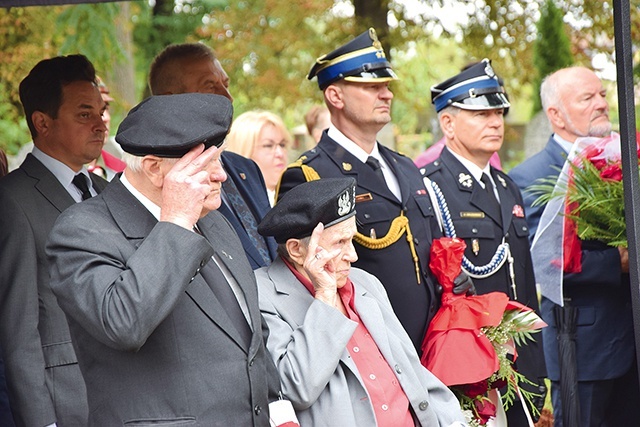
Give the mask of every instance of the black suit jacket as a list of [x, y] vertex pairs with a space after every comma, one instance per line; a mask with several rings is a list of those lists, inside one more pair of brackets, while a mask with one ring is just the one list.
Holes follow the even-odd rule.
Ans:
[[[232, 152], [224, 151], [221, 156], [222, 163], [229, 179], [233, 180], [240, 194], [256, 219], [258, 225], [263, 217], [271, 208], [269, 202], [263, 177], [256, 163], [251, 160]], [[254, 270], [261, 267], [267, 266], [248, 236], [246, 231], [236, 214], [223, 203], [218, 210], [232, 225], [239, 237], [251, 266]], [[265, 239], [272, 261], [276, 256], [277, 245], [272, 236]]]
[[[376, 174], [371, 167], [363, 163], [330, 138], [325, 131], [321, 140], [315, 148], [303, 154], [303, 163], [313, 168], [321, 178], [347, 176], [353, 177], [357, 180], [356, 197], [356, 219], [358, 231], [366, 236], [384, 237], [388, 232], [392, 221], [402, 213], [408, 218], [419, 262], [420, 284], [417, 279], [414, 261], [405, 234], [398, 241], [383, 249], [369, 249], [354, 241], [359, 260], [353, 265], [375, 275], [385, 287], [394, 310], [419, 353], [428, 322], [434, 314], [440, 303], [434, 292], [435, 279], [431, 276], [428, 266], [432, 238], [437, 229], [429, 197], [425, 190], [420, 173], [411, 160], [379, 144], [379, 149], [397, 178], [402, 194], [402, 200], [398, 200]], [[279, 186], [279, 196], [295, 186], [306, 181], [300, 167], [290, 166], [284, 173]]]

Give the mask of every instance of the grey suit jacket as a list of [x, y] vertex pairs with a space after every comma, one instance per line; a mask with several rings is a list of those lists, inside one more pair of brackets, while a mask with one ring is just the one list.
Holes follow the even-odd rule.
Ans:
[[[170, 223], [157, 221], [116, 177], [101, 195], [71, 208], [61, 215], [51, 233], [47, 251], [51, 264], [52, 288], [68, 318], [81, 369], [87, 386], [90, 426], [144, 425], [217, 426], [268, 426], [268, 385], [277, 391], [277, 375], [265, 348], [254, 277], [238, 238], [226, 220], [215, 211], [197, 223], [204, 237]], [[238, 332], [199, 271], [216, 251], [242, 289], [248, 305], [253, 333], [249, 348], [245, 348]]]
[[[86, 424], [87, 410], [86, 393], [73, 348], [66, 319], [49, 287], [49, 272], [44, 250], [46, 240], [53, 223], [62, 211], [76, 203], [52, 173], [30, 153], [20, 167], [0, 180], [0, 336], [10, 401], [15, 421], [18, 426], [45, 426], [54, 422], [61, 426]], [[94, 187], [98, 190], [103, 189], [107, 182], [96, 176], [92, 176]]]
[[[272, 265], [255, 271], [258, 283], [261, 310], [270, 330], [267, 346], [280, 373], [283, 393], [293, 404], [302, 426], [331, 426], [370, 427], [376, 425], [374, 412], [362, 379], [347, 349], [347, 344], [357, 325], [337, 310], [315, 299], [291, 272], [279, 257]], [[417, 419], [422, 426], [448, 426], [456, 421], [465, 421], [454, 394], [421, 364], [410, 339], [394, 313], [382, 284], [373, 276], [360, 269], [352, 268], [350, 278], [354, 286], [356, 310], [387, 362], [392, 367]]]

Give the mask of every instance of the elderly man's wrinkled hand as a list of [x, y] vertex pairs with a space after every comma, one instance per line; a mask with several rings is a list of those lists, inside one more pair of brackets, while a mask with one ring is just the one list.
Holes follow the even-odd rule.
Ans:
[[211, 175], [207, 168], [219, 149], [215, 145], [204, 151], [204, 145], [200, 144], [192, 149], [174, 164], [170, 170], [165, 176], [162, 183], [162, 193], [161, 220], [171, 222], [191, 230], [198, 220], [202, 211], [205, 199], [210, 195], [213, 190], [211, 184]]
[[320, 238], [325, 227], [320, 223], [315, 228], [310, 238], [303, 266], [309, 277], [315, 289], [315, 297], [332, 306], [337, 306], [337, 281], [335, 271], [333, 264], [334, 259], [339, 253], [339, 251], [329, 251], [323, 248], [319, 244]]

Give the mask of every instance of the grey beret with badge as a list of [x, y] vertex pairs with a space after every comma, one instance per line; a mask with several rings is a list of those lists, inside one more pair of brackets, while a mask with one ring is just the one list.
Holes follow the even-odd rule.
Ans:
[[288, 239], [295, 238], [300, 239], [310, 236], [314, 228], [321, 222], [327, 228], [337, 224], [355, 215], [355, 199], [356, 179], [349, 177], [343, 178], [325, 178], [300, 184], [288, 191], [265, 216], [259, 225], [258, 232], [264, 236], [273, 236], [277, 243], [285, 243]]
[[132, 109], [121, 123], [115, 138], [125, 152], [138, 156], [151, 155], [175, 158], [181, 157], [198, 144], [204, 143], [206, 148], [213, 146], [221, 146], [228, 132], [232, 120], [233, 110], [230, 100], [223, 96], [210, 94], [188, 93], [184, 94], [150, 96]]
[[485, 110], [502, 108], [507, 109], [511, 107], [501, 81], [492, 68], [490, 60], [486, 58], [476, 64], [464, 70], [458, 74], [431, 88], [431, 97], [437, 113], [449, 106], [453, 106], [467, 110]]

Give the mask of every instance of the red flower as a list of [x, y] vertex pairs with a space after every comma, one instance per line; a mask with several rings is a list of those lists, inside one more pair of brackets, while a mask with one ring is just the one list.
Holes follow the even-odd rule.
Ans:
[[593, 159], [589, 159], [593, 165], [597, 169], [601, 171], [602, 170], [607, 166], [607, 161], [604, 159], [603, 158], [595, 159], [591, 158]]
[[476, 398], [476, 397], [484, 395], [489, 389], [487, 380], [483, 380], [472, 384], [468, 384], [463, 387], [464, 394], [472, 399]]
[[505, 379], [499, 378], [492, 382], [491, 387], [493, 389], [500, 389], [507, 386], [507, 382]]
[[603, 180], [614, 181], [618, 181], [618, 182], [622, 180], [622, 171], [618, 163], [613, 163], [605, 168], [605, 169], [601, 171], [600, 176]]
[[494, 404], [488, 399], [476, 399], [474, 402], [475, 412], [482, 425], [486, 425], [487, 422], [492, 418], [496, 416], [496, 408]]

